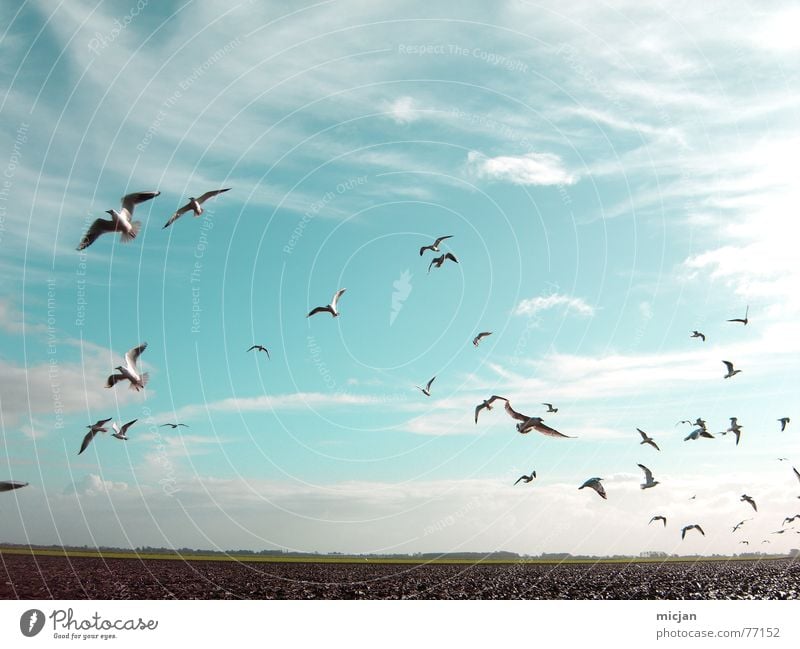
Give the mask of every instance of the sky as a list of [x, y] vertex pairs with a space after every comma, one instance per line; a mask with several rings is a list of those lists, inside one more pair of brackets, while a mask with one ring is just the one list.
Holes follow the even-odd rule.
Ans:
[[[477, 7], [454, 2], [164, 2], [31, 0], [0, 7], [0, 414], [0, 478], [31, 483], [2, 497], [0, 542], [380, 553], [487, 551], [589, 554], [785, 552], [800, 545], [800, 523], [781, 524], [800, 511], [798, 381], [800, 377], [800, 269], [796, 255], [800, 124], [798, 10], [794, 3], [691, 2], [499, 2]], [[161, 191], [134, 211], [144, 227], [131, 244], [107, 234], [81, 253], [75, 249], [89, 224], [131, 191]], [[574, 439], [519, 434], [501, 407], [474, 416], [475, 406], [494, 393]], [[151, 379], [143, 392], [103, 385], [128, 349], [147, 341], [140, 363]], [[109, 417], [133, 424], [126, 443], [102, 434], [78, 457], [87, 424]], [[703, 417], [714, 434], [726, 430], [733, 415], [744, 428], [739, 446], [730, 435], [684, 442], [691, 428], [676, 421]], [[224, 187], [232, 190], [205, 203], [205, 213], [161, 227], [186, 198]], [[459, 259], [427, 271], [434, 252], [418, 250], [445, 235], [441, 248]], [[339, 317], [305, 315], [344, 287]], [[591, 477], [602, 477], [608, 500], [578, 486]], [[643, 491], [639, 462], [651, 468], [660, 485]], [[639, 444], [638, 427], [650, 433], [662, 450]], [[730, 360], [743, 372], [725, 381], [722, 360]], [[681, 541], [680, 528], [691, 523], [704, 528]], [[513, 483], [533, 469], [538, 478], [527, 485]], [[435, 375], [430, 398], [416, 390]], [[475, 348], [471, 339], [480, 331], [493, 332]], [[728, 323], [749, 308], [749, 324]], [[266, 345], [271, 355], [246, 351], [252, 344]], [[795, 419], [781, 433], [778, 417]], [[757, 513], [739, 497], [754, 497]]]

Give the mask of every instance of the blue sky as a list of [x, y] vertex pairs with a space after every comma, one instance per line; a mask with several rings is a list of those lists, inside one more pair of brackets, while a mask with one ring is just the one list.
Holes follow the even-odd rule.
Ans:
[[[0, 178], [0, 350], [1, 478], [29, 481], [32, 486], [3, 496], [5, 542], [396, 552], [506, 549], [523, 553], [738, 552], [741, 538], [770, 551], [796, 547], [794, 532], [770, 536], [798, 507], [800, 450], [792, 424], [781, 434], [776, 418], [795, 415], [799, 367], [796, 237], [798, 115], [797, 10], [788, 3], [641, 6], [637, 3], [495, 3], [490, 9], [426, 3], [321, 2], [300, 8], [291, 3], [136, 3], [28, 3], [3, 6]], [[88, 224], [130, 191], [157, 190], [162, 195], [135, 210], [143, 232], [128, 246], [107, 234], [81, 254], [74, 250]], [[544, 416], [544, 400], [560, 407], [546, 422], [578, 440], [519, 435], [500, 408], [472, 421], [474, 406], [492, 393], [506, 396], [523, 413]], [[150, 344], [141, 359], [152, 379], [142, 394], [102, 385], [125, 351], [145, 340]], [[676, 421], [699, 416], [718, 432], [736, 415], [745, 428], [739, 448], [729, 436], [689, 443]], [[85, 425], [109, 415], [122, 422], [138, 418], [125, 445], [105, 435], [77, 457]], [[201, 219], [185, 216], [164, 231], [162, 225], [187, 198], [220, 186], [233, 189], [208, 203]], [[432, 253], [417, 253], [441, 234], [460, 262], [427, 272]], [[344, 286], [339, 318], [304, 315]], [[576, 487], [593, 475], [605, 478], [608, 502]], [[740, 494], [756, 497], [760, 511], [734, 536], [729, 528], [751, 514]], [[637, 462], [649, 465], [662, 485], [643, 492]], [[708, 535], [680, 542], [679, 528], [699, 522]], [[638, 445], [637, 426], [654, 435], [662, 452]], [[722, 359], [733, 360], [743, 373], [724, 382]], [[527, 487], [511, 485], [534, 467], [540, 478]], [[268, 346], [272, 359], [244, 351], [256, 342]], [[646, 524], [656, 513], [669, 517], [666, 531]], [[748, 327], [726, 322], [751, 306]], [[437, 375], [429, 400], [414, 388]], [[471, 337], [485, 329], [494, 332], [475, 349]], [[157, 426], [169, 420], [190, 425], [177, 431]], [[706, 332], [706, 344], [687, 337], [694, 328]]]

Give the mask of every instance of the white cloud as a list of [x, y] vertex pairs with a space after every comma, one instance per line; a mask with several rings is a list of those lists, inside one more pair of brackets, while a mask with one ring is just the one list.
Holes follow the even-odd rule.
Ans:
[[554, 154], [533, 152], [519, 156], [506, 156], [488, 157], [482, 153], [475, 151], [470, 151], [467, 156], [467, 169], [477, 177], [508, 182], [519, 185], [534, 185], [538, 186], [557, 185], [572, 185], [578, 181], [578, 176], [568, 171], [560, 157]]
[[532, 316], [544, 311], [556, 308], [563, 307], [566, 311], [571, 311], [583, 316], [593, 316], [596, 310], [582, 299], [562, 294], [555, 293], [550, 295], [521, 300], [514, 310], [514, 314], [519, 315], [528, 315]]
[[386, 110], [390, 117], [398, 124], [407, 124], [417, 120], [420, 117], [415, 100], [409, 96], [403, 96], [398, 98], [386, 106]]
[[104, 480], [98, 474], [87, 474], [84, 478], [69, 485], [62, 491], [66, 495], [75, 494], [85, 496], [92, 496], [114, 492], [128, 492], [128, 484], [124, 482], [117, 482]]

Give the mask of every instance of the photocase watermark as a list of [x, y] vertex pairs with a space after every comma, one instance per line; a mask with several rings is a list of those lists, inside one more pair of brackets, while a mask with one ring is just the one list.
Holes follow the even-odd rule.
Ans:
[[365, 185], [368, 181], [368, 176], [364, 175], [342, 181], [336, 185], [335, 190], [325, 192], [318, 200], [314, 201], [304, 213], [302, 217], [292, 232], [289, 239], [283, 248], [283, 252], [287, 255], [291, 254], [299, 241], [302, 237], [308, 224], [328, 205], [334, 201], [337, 197], [345, 194], [357, 187]]
[[[88, 254], [87, 249], [78, 250], [78, 260], [75, 273], [76, 277], [76, 297], [75, 302], [76, 308], [75, 327], [84, 327], [86, 317], [87, 297], [86, 279]], [[87, 215], [84, 219], [84, 232], [88, 229], [91, 221], [91, 217]]]
[[112, 29], [105, 33], [95, 32], [94, 37], [88, 42], [88, 48], [96, 55], [113, 43], [127, 28], [132, 21], [146, 8], [149, 3], [148, 0], [140, 0], [120, 19], [114, 19]]
[[409, 269], [407, 269], [401, 273], [399, 278], [393, 282], [393, 286], [394, 290], [392, 294], [391, 303], [391, 308], [389, 320], [390, 327], [392, 326], [403, 307], [403, 305], [408, 298], [413, 288], [410, 280], [412, 276]]
[[423, 529], [423, 536], [428, 536], [440, 532], [453, 526], [460, 520], [466, 517], [471, 511], [479, 506], [480, 501], [476, 496], [463, 505], [456, 511], [436, 521]]
[[[540, 327], [543, 318], [537, 312], [527, 314], [525, 326], [515, 346], [510, 363], [513, 366], [517, 366], [525, 356], [525, 352], [528, 344], [528, 340], [532, 331]], [[547, 289], [543, 297], [555, 296], [559, 294], [560, 288], [558, 282], [546, 282]]]
[[46, 335], [47, 353], [49, 357], [48, 366], [48, 378], [50, 383], [53, 411], [55, 416], [54, 429], [62, 429], [64, 424], [63, 418], [64, 407], [61, 394], [60, 368], [57, 356], [58, 350], [56, 328], [56, 280], [50, 277], [47, 281], [47, 302]]
[[200, 284], [202, 275], [203, 265], [202, 261], [209, 244], [209, 234], [214, 226], [213, 218], [214, 214], [211, 210], [207, 209], [203, 211], [203, 217], [200, 226], [198, 240], [194, 252], [194, 263], [189, 277], [191, 292], [191, 333], [195, 334], [200, 333], [201, 316], [202, 312], [200, 293]]
[[7, 213], [7, 208], [6, 204], [13, 184], [13, 179], [22, 157], [22, 149], [28, 138], [29, 123], [21, 122], [17, 128], [14, 142], [12, 146], [12, 151], [7, 161], [0, 184], [0, 245], [2, 243], [6, 229], [5, 224]]
[[149, 430], [155, 437], [156, 445], [156, 461], [164, 470], [165, 475], [158, 481], [166, 495], [171, 496], [180, 491], [175, 474], [175, 468], [168, 454], [159, 425], [155, 421], [149, 408], [144, 407], [142, 413]]
[[477, 47], [465, 47], [461, 45], [452, 43], [439, 43], [413, 44], [399, 43], [398, 48], [398, 54], [421, 56], [441, 55], [465, 57], [476, 59], [512, 72], [528, 73], [530, 67], [522, 61]]
[[217, 50], [199, 65], [193, 68], [191, 74], [183, 78], [177, 85], [172, 94], [163, 101], [153, 121], [147, 129], [144, 136], [136, 148], [140, 153], [144, 152], [168, 115], [168, 111], [180, 102], [184, 92], [188, 91], [206, 72], [241, 44], [241, 39], [236, 37]]

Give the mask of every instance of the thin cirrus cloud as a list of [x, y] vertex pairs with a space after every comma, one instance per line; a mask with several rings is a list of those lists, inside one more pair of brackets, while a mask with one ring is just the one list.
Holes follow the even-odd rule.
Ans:
[[527, 315], [531, 316], [536, 315], [542, 312], [557, 308], [562, 308], [566, 311], [570, 311], [579, 315], [589, 317], [595, 315], [595, 309], [580, 298], [556, 293], [551, 295], [534, 297], [520, 301], [514, 310], [514, 315]]
[[557, 154], [533, 152], [518, 156], [505, 156], [489, 157], [479, 151], [470, 151], [467, 156], [467, 167], [470, 172], [479, 178], [508, 182], [518, 185], [546, 186], [555, 185], [572, 185], [578, 182], [578, 176], [567, 170], [561, 158]]

